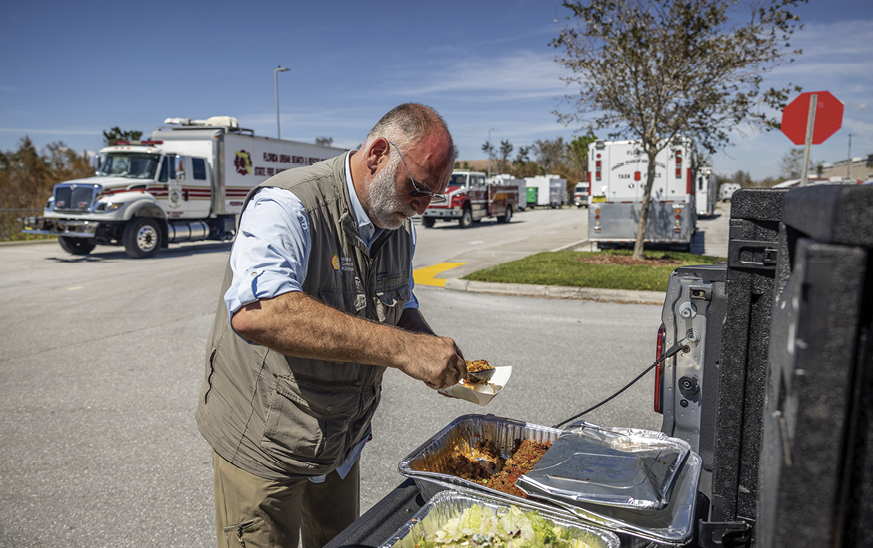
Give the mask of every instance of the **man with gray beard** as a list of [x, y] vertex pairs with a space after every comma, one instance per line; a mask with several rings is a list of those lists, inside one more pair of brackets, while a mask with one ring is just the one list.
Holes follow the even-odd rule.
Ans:
[[425, 210], [432, 201], [441, 200], [453, 167], [454, 149], [447, 125], [433, 109], [419, 104], [403, 104], [390, 111], [374, 126], [361, 149], [308, 167], [283, 171], [249, 192], [224, 279], [218, 309], [208, 343], [204, 377], [196, 415], [199, 431], [212, 446], [218, 547], [292, 547], [319, 548], [328, 542], [359, 516], [359, 454], [371, 436], [370, 423], [380, 398], [382, 374], [391, 366], [437, 390], [466, 377], [465, 359], [452, 339], [435, 335], [418, 310], [411, 270], [416, 237], [410, 217]]

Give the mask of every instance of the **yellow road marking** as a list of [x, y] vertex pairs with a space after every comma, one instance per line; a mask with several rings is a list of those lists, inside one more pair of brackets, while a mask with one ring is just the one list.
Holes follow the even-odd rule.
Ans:
[[68, 291], [78, 290], [83, 288], [83, 286], [78, 286], [74, 287], [66, 288], [67, 292]]
[[446, 279], [436, 279], [435, 276], [445, 271], [466, 264], [464, 263], [442, 263], [419, 269], [413, 270], [413, 276], [415, 284], [433, 286], [444, 287], [446, 283]]

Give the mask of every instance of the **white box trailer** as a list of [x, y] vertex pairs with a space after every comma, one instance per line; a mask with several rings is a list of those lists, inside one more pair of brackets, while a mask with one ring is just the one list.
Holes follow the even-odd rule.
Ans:
[[[601, 248], [635, 243], [642, 207], [642, 201], [647, 179], [648, 160], [639, 141], [607, 141], [599, 140], [589, 145], [589, 172], [590, 186], [588, 239]], [[691, 144], [689, 139], [677, 139], [664, 148], [656, 157], [655, 177], [650, 198], [650, 206], [644, 243], [663, 244], [689, 251], [696, 228], [695, 184], [691, 168]]]
[[[730, 201], [732, 196], [734, 192], [741, 189], [741, 185], [734, 183], [725, 183], [720, 186], [719, 192], [719, 201]], [[777, 184], [776, 187], [780, 187]]]
[[41, 216], [22, 219], [22, 232], [56, 235], [62, 248], [73, 255], [87, 255], [98, 245], [122, 246], [132, 258], [152, 257], [172, 243], [206, 240], [227, 241], [236, 234], [237, 216], [250, 189], [283, 170], [312, 164], [342, 154], [345, 149], [257, 136], [250, 130], [240, 128], [236, 119], [228, 116], [216, 116], [203, 121], [169, 117], [146, 141], [121, 141], [99, 151], [100, 164], [95, 176], [56, 184]]
[[697, 185], [695, 199], [698, 216], [709, 217], [714, 215], [718, 197], [718, 187], [717, 178], [710, 167], [704, 167], [697, 171], [696, 182]]
[[525, 178], [527, 193], [527, 207], [546, 206], [556, 208], [567, 204], [567, 180], [555, 175], [548, 174]]

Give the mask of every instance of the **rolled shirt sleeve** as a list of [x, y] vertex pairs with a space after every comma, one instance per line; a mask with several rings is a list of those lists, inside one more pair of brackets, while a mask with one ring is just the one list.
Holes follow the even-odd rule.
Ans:
[[302, 283], [306, 275], [311, 243], [309, 231], [309, 220], [302, 203], [292, 192], [276, 188], [264, 188], [250, 200], [242, 216], [238, 234], [232, 250], [230, 260], [233, 271], [233, 280], [224, 297], [230, 317], [243, 305], [263, 299], [268, 299], [293, 291], [302, 291]]

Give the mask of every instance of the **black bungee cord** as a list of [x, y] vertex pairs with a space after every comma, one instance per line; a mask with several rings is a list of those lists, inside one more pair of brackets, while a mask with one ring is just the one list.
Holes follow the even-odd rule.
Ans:
[[622, 393], [639, 380], [660, 363], [676, 354], [680, 351], [689, 352], [690, 348], [687, 343], [687, 339], [683, 339], [673, 346], [658, 359], [635, 378], [622, 388], [609, 397], [603, 400], [597, 404], [580, 413], [557, 424], [552, 427], [557, 429], [565, 424], [581, 417], [607, 403]]

